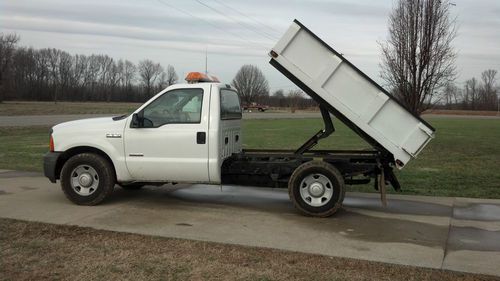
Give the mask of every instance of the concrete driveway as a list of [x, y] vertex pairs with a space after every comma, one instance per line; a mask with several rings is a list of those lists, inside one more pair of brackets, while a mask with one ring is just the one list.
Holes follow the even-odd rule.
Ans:
[[69, 224], [125, 232], [256, 246], [393, 263], [487, 274], [500, 276], [500, 200], [492, 200], [389, 195], [388, 208], [381, 207], [377, 194], [348, 193], [345, 202], [345, 208], [333, 217], [325, 219], [305, 217], [297, 213], [289, 201], [286, 190], [224, 186], [205, 186], [201, 185], [149, 187], [139, 191], [124, 191], [117, 187], [112, 197], [102, 205], [89, 207], [74, 205], [65, 198], [58, 185], [52, 184], [38, 173], [0, 171], [0, 217], [60, 224]]

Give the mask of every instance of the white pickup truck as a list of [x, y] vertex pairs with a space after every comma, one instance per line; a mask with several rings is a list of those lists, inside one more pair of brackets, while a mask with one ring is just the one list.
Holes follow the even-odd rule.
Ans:
[[[295, 150], [242, 150], [241, 107], [237, 92], [229, 85], [213, 81], [199, 73], [191, 73], [189, 83], [170, 86], [156, 95], [130, 115], [82, 120], [63, 123], [53, 127], [50, 134], [50, 152], [44, 156], [44, 174], [53, 182], [60, 180], [62, 189], [69, 200], [77, 204], [88, 205], [98, 204], [111, 194], [116, 183], [126, 189], [137, 189], [145, 185], [160, 185], [170, 183], [230, 184], [275, 187], [288, 187], [290, 198], [299, 211], [307, 215], [325, 217], [334, 214], [342, 205], [347, 185], [368, 183], [373, 179], [384, 200], [385, 184], [389, 183], [398, 191], [400, 186], [393, 172], [393, 167], [401, 168], [417, 155], [433, 137], [434, 129], [422, 119], [411, 114], [388, 93], [299, 22], [295, 21], [270, 53], [270, 63], [313, 98], [319, 105], [325, 127]], [[335, 131], [331, 115], [343, 122], [373, 146], [373, 151], [312, 150], [313, 146]]]

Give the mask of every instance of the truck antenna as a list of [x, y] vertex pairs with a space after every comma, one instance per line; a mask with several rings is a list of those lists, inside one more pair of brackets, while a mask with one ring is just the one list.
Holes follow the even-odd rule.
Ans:
[[205, 74], [209, 75], [208, 74], [208, 51], [206, 46], [205, 61]]

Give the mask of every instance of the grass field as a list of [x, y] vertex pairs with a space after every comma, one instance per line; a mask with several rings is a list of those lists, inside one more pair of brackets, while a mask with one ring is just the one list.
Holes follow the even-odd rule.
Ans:
[[164, 238], [97, 230], [89, 228], [0, 219], [0, 280], [190, 280], [357, 280], [479, 280], [499, 280], [493, 277], [448, 271], [397, 265], [343, 258], [337, 258], [271, 249], [240, 246], [178, 239]]
[[[405, 194], [494, 198], [500, 198], [500, 120], [493, 119], [487, 120], [478, 119], [432, 118], [430, 122], [437, 130], [436, 137], [420, 155], [418, 159], [414, 160], [398, 174]], [[49, 128], [43, 127], [31, 127], [29, 128], [0, 128], [0, 169], [7, 169], [37, 171], [42, 171], [42, 155], [47, 151], [48, 135]], [[243, 141], [246, 148], [296, 148], [314, 133], [321, 128], [321, 120], [313, 119], [303, 119], [285, 120], [244, 120], [244, 137]], [[356, 134], [341, 124], [336, 123], [336, 132], [329, 138], [322, 141], [317, 148], [330, 149], [349, 149], [370, 148]], [[357, 186], [347, 189], [353, 191], [373, 191], [372, 186]]]
[[[397, 173], [405, 194], [495, 198], [500, 198], [500, 120], [492, 119], [467, 119], [433, 118], [428, 121], [437, 129], [436, 136], [416, 160], [409, 163], [401, 172]], [[296, 148], [321, 127], [321, 120], [309, 119], [299, 120], [245, 121], [244, 140], [246, 147], [259, 148]], [[317, 147], [323, 149], [350, 149], [369, 148], [369, 146], [352, 131], [336, 121], [336, 132], [327, 139], [323, 140]], [[372, 186], [355, 186], [349, 190], [364, 191], [373, 191]]]
[[108, 103], [100, 102], [60, 102], [56, 103], [52, 102], [4, 102], [0, 104], [0, 116], [31, 115], [53, 115], [76, 114], [120, 114], [131, 113], [141, 105], [140, 103], [122, 103], [112, 102]]

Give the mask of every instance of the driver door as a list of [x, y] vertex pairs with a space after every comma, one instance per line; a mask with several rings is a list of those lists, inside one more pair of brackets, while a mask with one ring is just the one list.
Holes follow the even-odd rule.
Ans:
[[206, 117], [208, 113], [209, 93], [201, 88], [186, 88], [184, 89], [173, 89], [160, 96], [141, 110], [138, 114], [139, 123], [137, 128], [131, 128], [135, 125], [128, 126], [124, 135], [126, 164], [130, 173], [135, 179], [145, 181], [208, 182], [208, 146], [207, 141], [208, 121]]

